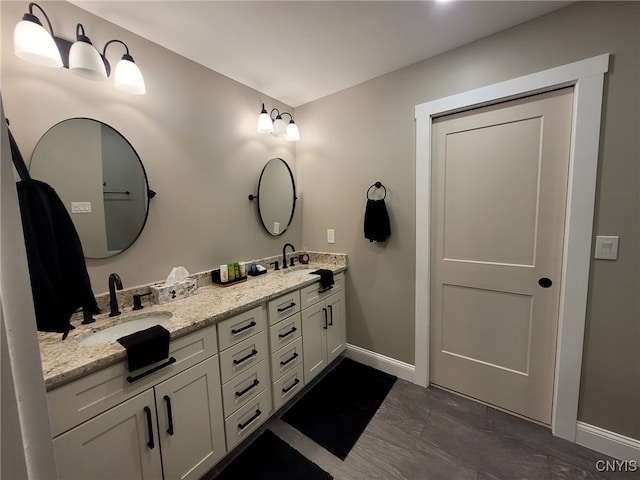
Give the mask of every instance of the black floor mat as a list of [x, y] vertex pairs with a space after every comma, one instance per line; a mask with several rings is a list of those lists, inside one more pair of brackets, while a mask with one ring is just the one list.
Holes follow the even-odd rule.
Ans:
[[344, 359], [280, 418], [341, 459], [344, 460], [398, 378], [348, 359]]
[[294, 449], [269, 430], [265, 430], [262, 434], [231, 462], [214, 480], [330, 480], [334, 478]]

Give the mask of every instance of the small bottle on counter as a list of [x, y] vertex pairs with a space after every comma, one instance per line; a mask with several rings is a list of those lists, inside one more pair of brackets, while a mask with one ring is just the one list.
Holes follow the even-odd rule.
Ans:
[[228, 273], [229, 281], [233, 281], [236, 279], [235, 272], [235, 268], [233, 263], [229, 263], [227, 266], [228, 268]]
[[220, 279], [221, 283], [227, 283], [229, 280], [228, 271], [228, 267], [225, 263], [225, 265], [220, 265]]
[[247, 273], [246, 272], [246, 264], [243, 262], [242, 261], [239, 265], [240, 273], [240, 277], [242, 278], [246, 277]]
[[241, 278], [239, 262], [234, 262], [233, 264], [235, 276], [236, 281], [237, 280]]

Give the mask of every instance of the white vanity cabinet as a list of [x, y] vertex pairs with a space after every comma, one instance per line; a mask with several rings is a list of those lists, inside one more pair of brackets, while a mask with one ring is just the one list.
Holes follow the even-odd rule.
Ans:
[[303, 309], [301, 313], [304, 360], [304, 380], [307, 384], [346, 349], [346, 317], [344, 283], [344, 274], [334, 275], [334, 284], [332, 288], [324, 290], [318, 282], [300, 290]]
[[269, 315], [269, 337], [272, 381], [273, 407], [276, 411], [305, 386], [303, 364], [302, 335], [300, 290], [296, 290], [270, 301], [268, 305]]
[[48, 397], [52, 427], [54, 434], [53, 444], [59, 478], [84, 480], [88, 478], [97, 479], [199, 479], [217, 463], [226, 453], [220, 382], [219, 362], [216, 347], [215, 327], [210, 327], [173, 341], [170, 346], [170, 354], [177, 360], [172, 365], [130, 384], [126, 379], [128, 373], [124, 362], [111, 366], [48, 392]]
[[243, 440], [269, 417], [272, 406], [268, 362], [266, 324], [266, 314], [264, 306], [259, 306], [220, 322], [217, 326], [219, 341], [223, 404], [227, 447], [230, 450]]

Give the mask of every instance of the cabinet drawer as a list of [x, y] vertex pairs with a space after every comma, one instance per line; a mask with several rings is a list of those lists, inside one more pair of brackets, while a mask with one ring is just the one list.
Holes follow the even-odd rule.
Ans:
[[266, 353], [266, 337], [265, 332], [261, 332], [227, 349], [220, 354], [220, 361], [222, 384], [227, 382], [240, 373], [246, 371], [268, 357]]
[[330, 288], [326, 290], [322, 289], [319, 281], [300, 290], [301, 300], [301, 308], [304, 309], [324, 299], [328, 296], [336, 293], [344, 289], [344, 273], [334, 274], [334, 285]]
[[264, 330], [265, 322], [265, 312], [264, 307], [260, 306], [246, 312], [236, 315], [217, 324], [218, 331], [219, 345], [220, 352]]
[[304, 371], [303, 364], [300, 362], [294, 369], [273, 383], [273, 408], [275, 412], [297, 394], [304, 386]]
[[270, 327], [269, 329], [270, 351], [274, 352], [301, 336], [301, 317], [300, 312], [294, 315], [289, 317]]
[[273, 325], [279, 321], [291, 315], [300, 311], [300, 294], [299, 290], [296, 290], [278, 298], [270, 301], [268, 304], [269, 320], [269, 325]]
[[228, 417], [264, 390], [269, 385], [270, 381], [267, 368], [267, 361], [263, 360], [254, 367], [233, 378], [222, 386], [222, 392], [225, 417]]
[[271, 355], [271, 377], [274, 381], [280, 379], [281, 376], [295, 369], [299, 365], [303, 364], [303, 344], [302, 337], [300, 337], [290, 344], [280, 349]]
[[239, 443], [246, 438], [262, 424], [268, 418], [271, 411], [271, 397], [268, 390], [265, 390], [254, 399], [225, 420], [227, 447], [229, 452]]
[[208, 358], [217, 353], [216, 327], [208, 327], [170, 342], [170, 355], [175, 358], [176, 362], [130, 384], [125, 378], [130, 374], [125, 360], [47, 392], [47, 396], [52, 432], [54, 437], [124, 401], [162, 381]]

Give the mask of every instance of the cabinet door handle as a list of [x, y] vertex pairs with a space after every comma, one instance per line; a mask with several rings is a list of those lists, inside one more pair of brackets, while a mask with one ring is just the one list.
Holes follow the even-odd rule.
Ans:
[[147, 426], [148, 430], [149, 440], [147, 444], [149, 448], [150, 449], [154, 449], [154, 444], [153, 429], [152, 422], [151, 409], [147, 406], [145, 406], [144, 409], [147, 419]]
[[252, 389], [259, 385], [259, 380], [255, 379], [254, 380], [252, 384], [241, 391], [240, 392], [236, 391], [235, 394], [237, 397], [241, 397], [251, 390]]
[[282, 393], [286, 393], [285, 394], [292, 390], [294, 387], [300, 383], [300, 381], [297, 377], [295, 380], [289, 387], [285, 388], [282, 389]]
[[328, 324], [329, 326], [333, 326], [333, 310], [332, 305], [328, 305], [329, 312], [329, 316], [330, 320]]
[[165, 394], [164, 399], [166, 403], [168, 418], [168, 427], [167, 432], [171, 437], [174, 433], [174, 431], [172, 413], [171, 400], [169, 396]]
[[277, 308], [277, 311], [280, 313], [290, 309], [296, 306], [296, 304], [295, 302], [291, 302], [290, 305], [287, 306], [282, 308]]
[[252, 357], [256, 355], [257, 355], [258, 351], [254, 349], [253, 349], [251, 353], [240, 359], [234, 359], [233, 362], [236, 365], [238, 365], [248, 360]]
[[294, 360], [299, 356], [298, 353], [293, 352], [295, 353], [288, 359], [279, 363], [283, 366], [284, 366], [288, 364]]
[[235, 335], [243, 332], [257, 325], [255, 321], [251, 321], [250, 323], [245, 326], [238, 329], [233, 329], [232, 328], [231, 333]]
[[295, 326], [291, 328], [291, 330], [283, 334], [278, 334], [279, 338], [284, 338], [296, 332], [297, 330], [297, 328]]
[[151, 369], [142, 373], [142, 374], [135, 376], [127, 376], [126, 378], [129, 383], [132, 383], [153, 373], [176, 362], [176, 360], [174, 357], [170, 357], [166, 362]]
[[323, 307], [323, 329], [328, 329], [328, 324], [327, 309]]
[[245, 428], [261, 415], [261, 410], [257, 409], [254, 415], [244, 423], [239, 423], [238, 426], [239, 429], [242, 430]]

